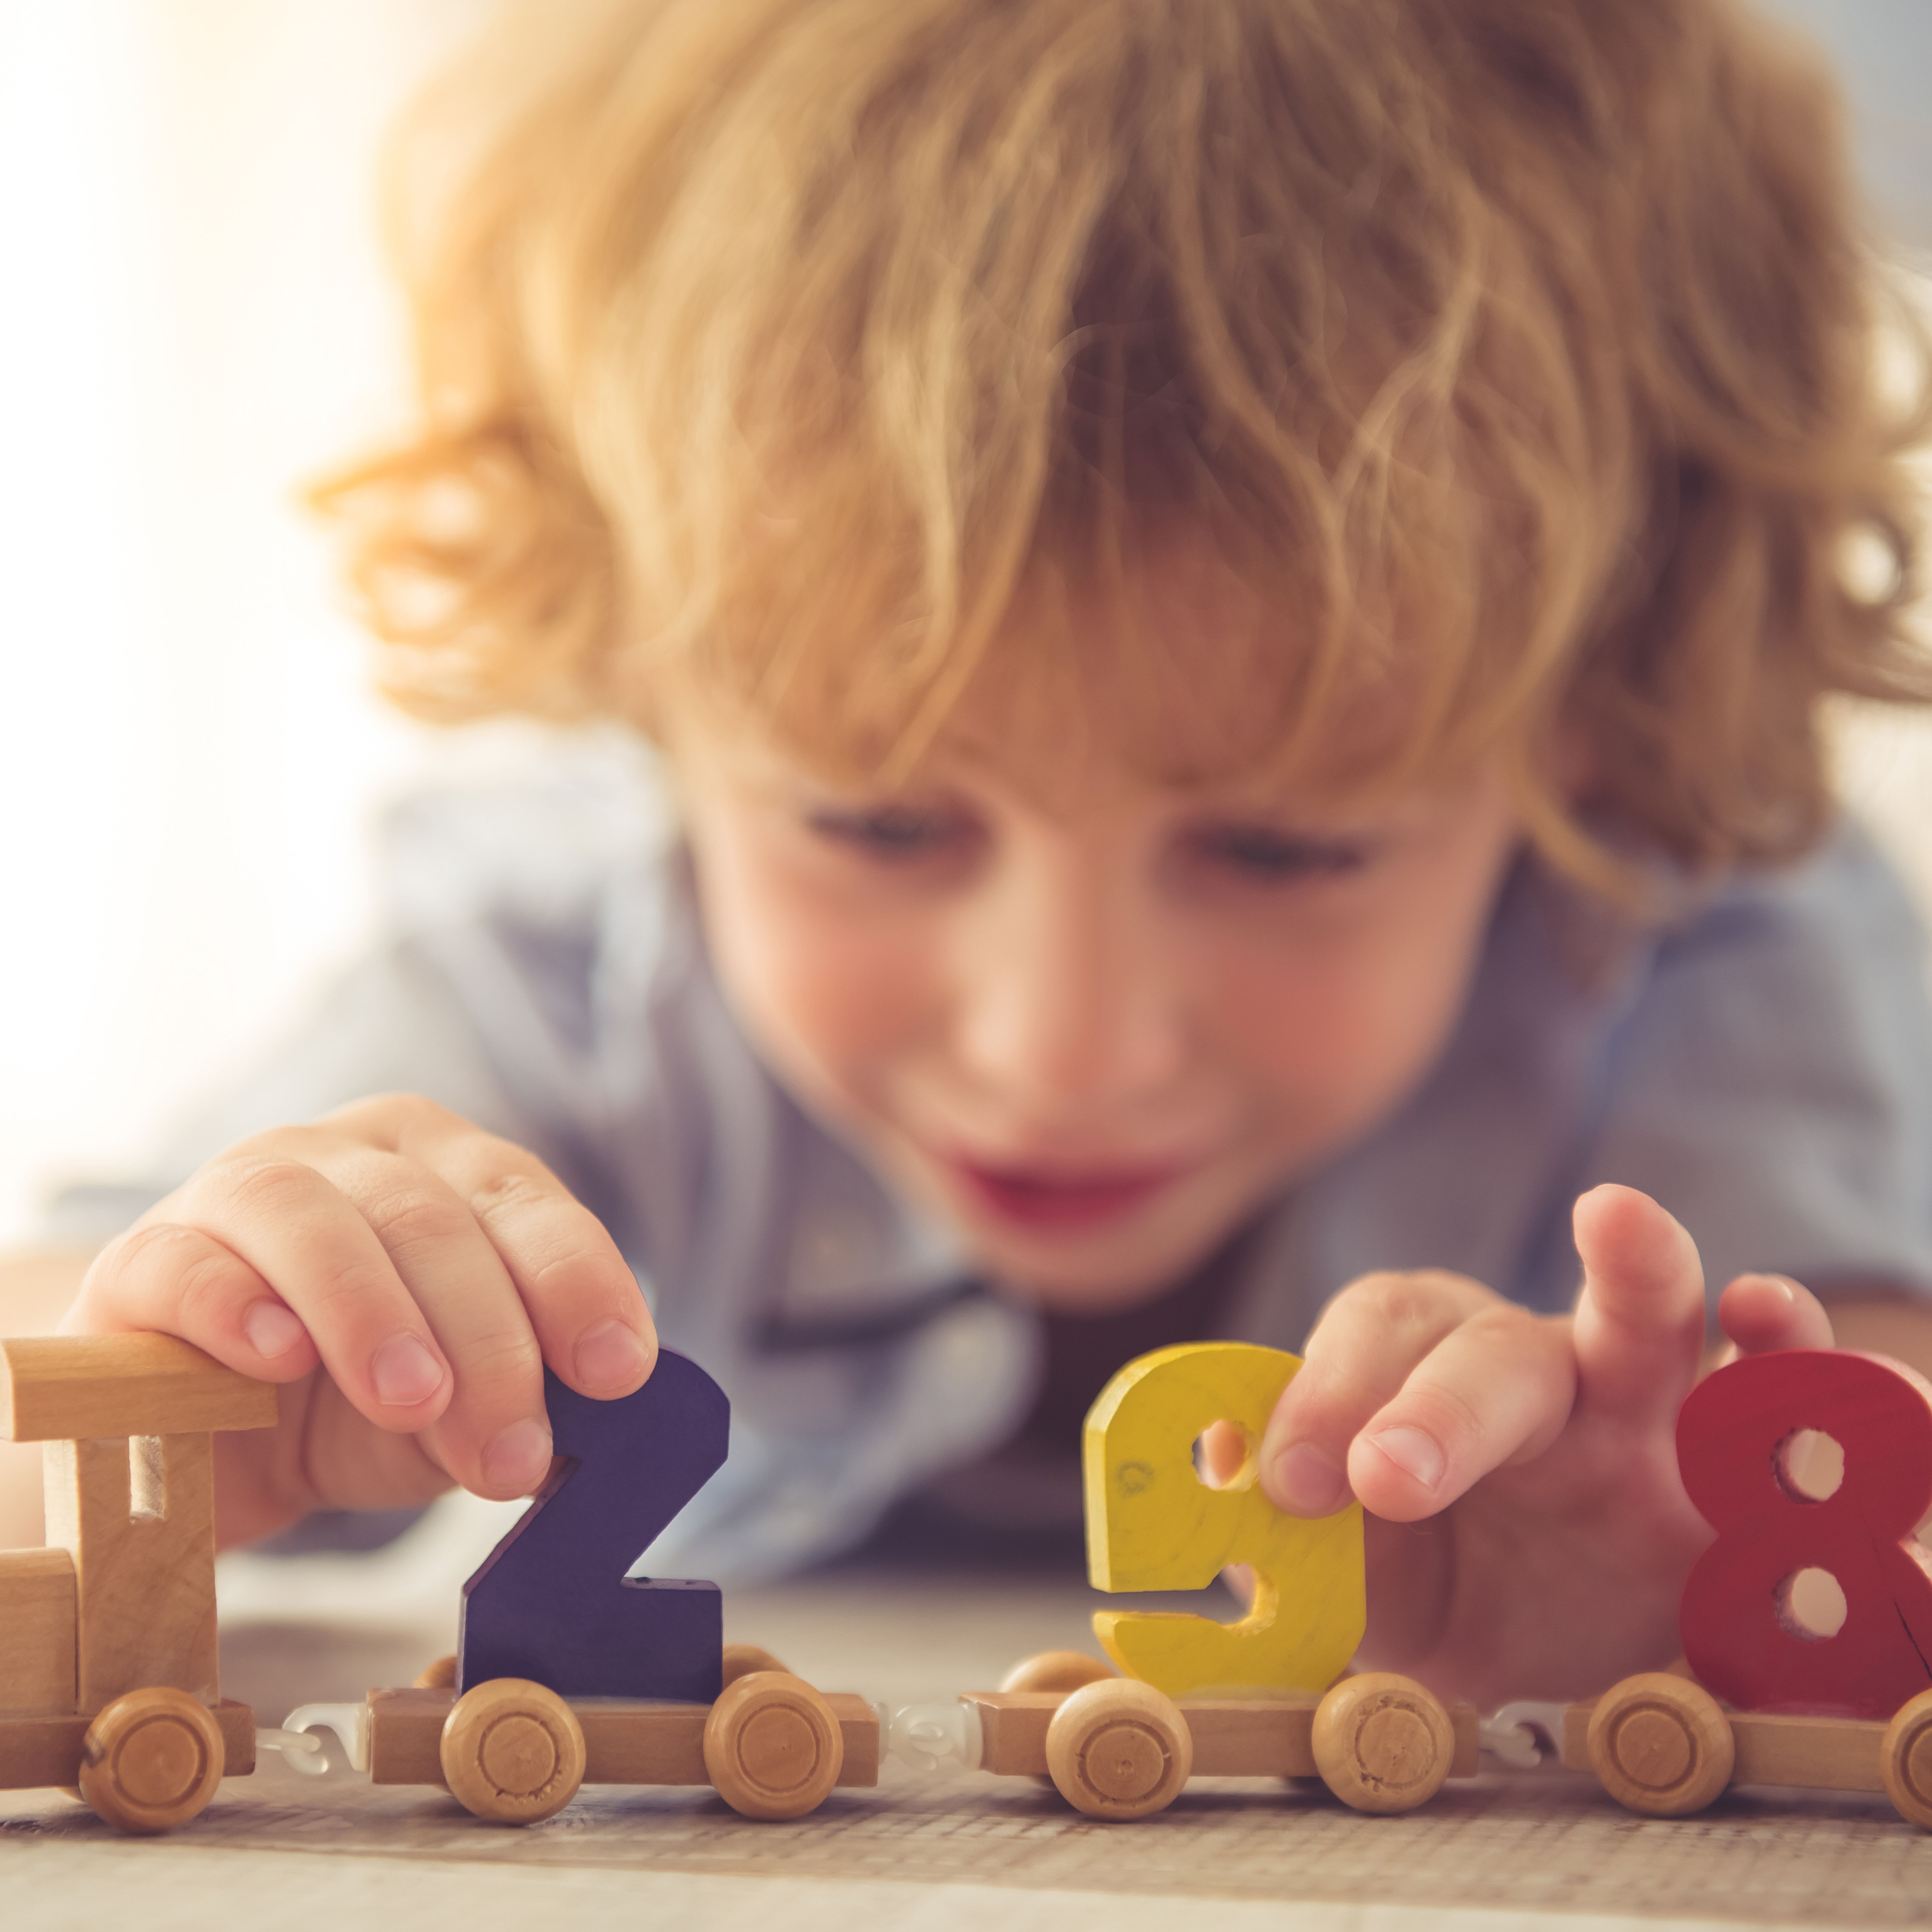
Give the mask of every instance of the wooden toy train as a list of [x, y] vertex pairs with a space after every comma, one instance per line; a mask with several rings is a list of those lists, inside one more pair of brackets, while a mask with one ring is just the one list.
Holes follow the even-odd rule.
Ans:
[[[1320, 1778], [1345, 1804], [1366, 1813], [1407, 1811], [1478, 1768], [1479, 1750], [1534, 1763], [1540, 1737], [1632, 1810], [1666, 1816], [1700, 1810], [1732, 1783], [1884, 1791], [1905, 1820], [1932, 1827], [1932, 1564], [1911, 1534], [1932, 1504], [1932, 1388], [1882, 1358], [1815, 1351], [1750, 1358], [1708, 1378], [1684, 1404], [1678, 1438], [1686, 1487], [1720, 1534], [1686, 1585], [1682, 1622], [1688, 1665], [1627, 1679], [1588, 1703], [1510, 1706], [1486, 1722], [1400, 1676], [1346, 1673], [1364, 1614], [1359, 1510], [1311, 1524], [1273, 1511], [1245, 1466], [1225, 1487], [1208, 1488], [1194, 1472], [1193, 1444], [1210, 1422], [1232, 1420], [1252, 1444], [1297, 1359], [1244, 1344], [1191, 1345], [1145, 1356], [1116, 1376], [1088, 1418], [1084, 1448], [1094, 1580], [1118, 1591], [1204, 1586], [1232, 1562], [1250, 1567], [1256, 1603], [1240, 1622], [1103, 1611], [1094, 1624], [1113, 1664], [1064, 1651], [1029, 1659], [1000, 1688], [893, 1712], [852, 1694], [825, 1695], [751, 1646], [724, 1646], [714, 1586], [631, 1577], [629, 1565], [723, 1461], [728, 1416], [722, 1395], [697, 1366], [668, 1350], [636, 1396], [598, 1405], [546, 1382], [559, 1462], [530, 1510], [464, 1589], [461, 1648], [405, 1690], [374, 1691], [362, 1704], [304, 1706], [272, 1731], [219, 1694], [215, 1646], [211, 1432], [272, 1424], [275, 1394], [168, 1337], [135, 1336], [0, 1342], [0, 1438], [46, 1444], [48, 1547], [0, 1554], [0, 1788], [66, 1786], [123, 1831], [158, 1832], [192, 1819], [224, 1778], [253, 1771], [258, 1743], [319, 1774], [326, 1729], [376, 1783], [442, 1785], [479, 1818], [526, 1823], [554, 1815], [584, 1784], [710, 1786], [747, 1817], [801, 1816], [837, 1787], [875, 1785], [882, 1759], [1048, 1779], [1080, 1811], [1100, 1819], [1137, 1819], [1168, 1805], [1192, 1776]], [[1810, 1567], [1837, 1577], [1847, 1604], [1842, 1629], [1825, 1636], [1793, 1618], [1791, 1580]], [[1812, 1431], [1843, 1446], [1846, 1475], [1830, 1495], [1808, 1492], [1790, 1474], [1791, 1444]]]

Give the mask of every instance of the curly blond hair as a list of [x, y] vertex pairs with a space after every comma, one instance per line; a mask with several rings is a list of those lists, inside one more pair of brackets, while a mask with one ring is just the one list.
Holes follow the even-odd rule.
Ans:
[[[1535, 838], [1573, 873], [1615, 884], [1604, 830], [1700, 869], [1802, 851], [1831, 813], [1816, 728], [1826, 694], [1922, 700], [1932, 684], [1900, 622], [1913, 586], [1906, 452], [1924, 411], [1879, 379], [1881, 286], [1858, 232], [1830, 88], [1799, 52], [1719, 0], [573, 0], [511, 8], [476, 54], [428, 98], [400, 154], [398, 248], [418, 332], [423, 417], [414, 435], [318, 490], [350, 526], [353, 582], [387, 652], [387, 688], [423, 714], [620, 715], [649, 729], [688, 693], [729, 706], [832, 771], [872, 776], [904, 768], [976, 687], [1060, 670], [1050, 626], [1005, 651], [1001, 628], [1030, 581], [1124, 578], [1148, 534], [1176, 522], [1206, 532], [1281, 614], [1202, 666], [1156, 666], [1161, 640], [1126, 626], [1105, 674], [1124, 688], [1151, 668], [1226, 693], [1216, 767], [1316, 779], [1337, 744], [1355, 746], [1352, 777], [1397, 784], [1484, 755], [1506, 760]], [[1843, 563], [1854, 537], [1885, 564], [1855, 585]], [[1366, 767], [1345, 720], [1382, 718]]]

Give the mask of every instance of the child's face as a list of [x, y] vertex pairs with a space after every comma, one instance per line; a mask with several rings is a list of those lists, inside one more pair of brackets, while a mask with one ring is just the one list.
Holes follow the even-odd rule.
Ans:
[[[1284, 799], [1155, 785], [1098, 747], [1022, 773], [988, 749], [993, 732], [956, 731], [904, 788], [856, 796], [832, 790], [782, 752], [682, 718], [671, 746], [712, 947], [722, 977], [761, 1052], [807, 1104], [863, 1144], [904, 1188], [951, 1224], [988, 1268], [1047, 1304], [1098, 1309], [1155, 1294], [1206, 1256], [1278, 1184], [1349, 1144], [1388, 1114], [1430, 1066], [1459, 1015], [1491, 906], [1520, 832], [1500, 784], [1485, 775], [1343, 818]], [[1206, 622], [1169, 598], [1164, 622]]]

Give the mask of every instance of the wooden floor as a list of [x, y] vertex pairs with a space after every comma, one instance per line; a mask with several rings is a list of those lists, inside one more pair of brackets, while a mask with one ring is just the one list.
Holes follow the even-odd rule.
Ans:
[[[272, 1758], [254, 1778], [231, 1780], [203, 1818], [166, 1840], [123, 1840], [56, 1793], [0, 1796], [0, 1924], [30, 1928], [333, 1928], [358, 1910], [480, 1932], [551, 1925], [739, 1928], [751, 1932], [940, 1932], [952, 1926], [1031, 1932], [1100, 1924], [1116, 1932], [1173, 1925], [1211, 1902], [1214, 1932], [1269, 1926], [1383, 1932], [1490, 1926], [1932, 1924], [1932, 1838], [1902, 1824], [1882, 1801], [1826, 1794], [1734, 1793], [1693, 1821], [1640, 1821], [1612, 1805], [1588, 1779], [1558, 1772], [1504, 1773], [1448, 1788], [1426, 1810], [1391, 1820], [1358, 1816], [1316, 1790], [1202, 1780], [1156, 1818], [1118, 1826], [1087, 1821], [1030, 1780], [924, 1778], [895, 1765], [878, 1791], [836, 1793], [818, 1814], [788, 1825], [746, 1822], [706, 1792], [591, 1790], [545, 1826], [515, 1831], [479, 1825], [440, 1791], [373, 1788], [349, 1771], [303, 1780]], [[1090, 1593], [1066, 1576], [884, 1574], [860, 1569], [730, 1600], [728, 1634], [762, 1642], [820, 1686], [902, 1702], [991, 1685], [1015, 1658], [1040, 1648], [1085, 1646]], [[448, 1640], [439, 1623], [389, 1627], [334, 1622], [255, 1622], [226, 1632], [224, 1688], [273, 1724], [297, 1702], [356, 1696], [372, 1684], [404, 1682]]]

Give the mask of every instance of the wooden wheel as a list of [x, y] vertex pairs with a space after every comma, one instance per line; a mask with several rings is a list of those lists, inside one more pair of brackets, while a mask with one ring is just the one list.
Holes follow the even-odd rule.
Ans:
[[1063, 1649], [1036, 1654], [1015, 1666], [997, 1687], [1001, 1693], [1072, 1691], [1091, 1683], [1112, 1680], [1117, 1675], [1111, 1664], [1085, 1654]]
[[1111, 1677], [1073, 1690], [1055, 1712], [1048, 1726], [1046, 1747], [1048, 1771], [1054, 1784], [1071, 1804], [1087, 1815], [1108, 1820], [1129, 1820], [1147, 1815], [1168, 1805], [1185, 1784], [1192, 1767], [1192, 1742], [1186, 1721], [1174, 1703], [1154, 1688], [1136, 1680]]
[[796, 1817], [817, 1808], [835, 1786], [842, 1767], [844, 1739], [838, 1720], [824, 1697], [809, 1684], [785, 1672], [754, 1671], [730, 1682], [712, 1708], [704, 1729], [703, 1748], [706, 1773], [721, 1796], [742, 1816], [769, 1820]]
[[1922, 1827], [1932, 1828], [1932, 1690], [1919, 1694], [1901, 1707], [1890, 1721], [1880, 1744], [1880, 1766], [1886, 1792], [1902, 1817]]
[[785, 1666], [769, 1652], [756, 1645], [740, 1642], [724, 1644], [722, 1653], [722, 1684], [728, 1687], [740, 1677], [757, 1672], [785, 1672]]
[[78, 1780], [80, 1793], [103, 1820], [128, 1833], [158, 1833], [182, 1824], [197, 1815], [209, 1802], [224, 1772], [225, 1754], [220, 1731], [212, 1712], [198, 1700], [178, 1688], [152, 1688], [129, 1692], [106, 1706], [93, 1720], [85, 1736]]
[[438, 1658], [425, 1666], [415, 1678], [413, 1688], [423, 1690], [454, 1688], [457, 1681], [458, 1658], [452, 1654]]
[[1398, 1673], [1368, 1672], [1345, 1678], [1328, 1690], [1316, 1708], [1310, 1733], [1312, 1752], [1323, 1782], [1348, 1806], [1367, 1813], [1394, 1814], [1414, 1809], [1433, 1797], [1448, 1775], [1455, 1751], [1453, 1726], [1444, 1705], [1423, 1685]]
[[1648, 1816], [1688, 1816], [1708, 1806], [1729, 1784], [1735, 1763], [1735, 1743], [1729, 1723], [1717, 1701], [1700, 1686], [1668, 1672], [1641, 1673], [1620, 1682], [1599, 1700], [1589, 1722], [1586, 1740], [1591, 1766], [1606, 1791], [1627, 1808]]
[[568, 1803], [583, 1782], [586, 1760], [584, 1738], [575, 1713], [557, 1693], [529, 1680], [506, 1678], [490, 1680], [464, 1693], [452, 1710], [442, 1730], [440, 1756], [444, 1779], [452, 1794], [473, 1814], [492, 1822], [531, 1823], [550, 1817]]

